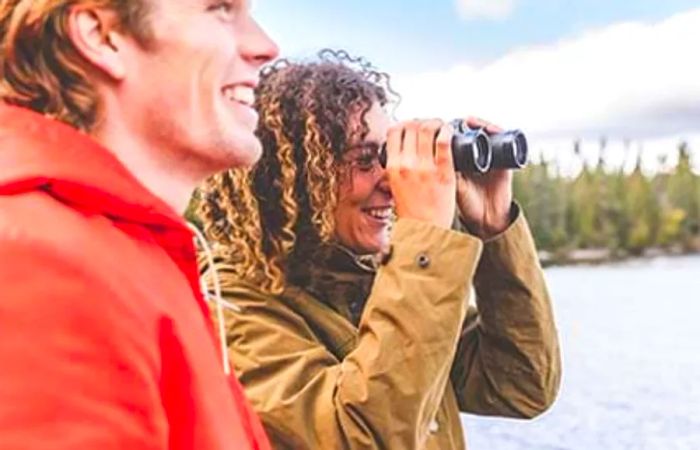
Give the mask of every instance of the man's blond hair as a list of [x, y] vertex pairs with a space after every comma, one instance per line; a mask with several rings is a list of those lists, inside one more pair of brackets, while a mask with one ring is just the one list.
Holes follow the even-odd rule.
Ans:
[[145, 43], [149, 37], [149, 29], [147, 21], [149, 0], [0, 0], [0, 99], [7, 103], [26, 107], [69, 124], [84, 131], [90, 131], [98, 119], [100, 103], [94, 84], [89, 78], [85, 59], [78, 53], [69, 36], [68, 29], [69, 16], [73, 8], [102, 8], [114, 11], [117, 17], [119, 29], [129, 34], [140, 42]]

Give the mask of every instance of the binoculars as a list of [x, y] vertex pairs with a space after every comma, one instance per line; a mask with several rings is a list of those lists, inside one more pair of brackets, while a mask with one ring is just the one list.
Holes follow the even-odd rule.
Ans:
[[[456, 119], [451, 122], [455, 130], [451, 143], [451, 149], [455, 170], [462, 173], [486, 173], [492, 169], [520, 169], [526, 166], [528, 161], [528, 145], [527, 140], [523, 132], [519, 130], [511, 130], [489, 135], [482, 129], [470, 129], [462, 119]], [[387, 156], [385, 143], [380, 150], [379, 161], [382, 167], [386, 168]]]

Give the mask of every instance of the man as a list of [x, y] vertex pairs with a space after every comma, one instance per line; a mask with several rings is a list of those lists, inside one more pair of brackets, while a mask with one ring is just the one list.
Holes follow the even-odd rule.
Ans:
[[258, 118], [251, 105], [259, 67], [277, 56], [278, 49], [253, 20], [244, 1], [184, 0], [0, 0], [0, 211], [0, 448], [25, 449], [225, 449], [269, 448], [269, 444], [236, 379], [226, 377], [208, 317], [208, 310], [200, 294], [192, 236], [177, 212], [183, 211], [195, 185], [211, 174], [226, 168], [254, 163], [262, 150], [253, 132]]

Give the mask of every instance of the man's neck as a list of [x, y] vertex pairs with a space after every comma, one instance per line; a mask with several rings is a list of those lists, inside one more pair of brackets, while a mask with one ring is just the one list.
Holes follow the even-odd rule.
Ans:
[[196, 175], [183, 166], [183, 162], [176, 157], [177, 153], [161, 148], [155, 148], [130, 130], [116, 122], [104, 123], [92, 134], [93, 138], [111, 152], [146, 188], [163, 201], [180, 215], [185, 211], [195, 187], [205, 177]]

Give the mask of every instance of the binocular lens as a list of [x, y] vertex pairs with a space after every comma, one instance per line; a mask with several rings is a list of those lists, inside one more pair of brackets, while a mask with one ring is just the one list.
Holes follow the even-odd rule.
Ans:
[[476, 142], [477, 154], [477, 167], [480, 171], [484, 171], [488, 170], [491, 158], [490, 149], [490, 143], [488, 138], [489, 137], [482, 133], [478, 137]]
[[528, 156], [528, 146], [527, 141], [523, 133], [519, 130], [510, 130], [495, 135], [491, 137], [493, 152], [493, 167], [504, 169], [518, 169], [522, 168], [527, 164]]
[[528, 145], [527, 140], [522, 132], [518, 132], [515, 139], [516, 150], [515, 152], [516, 158], [516, 162], [519, 168], [521, 168], [527, 165], [528, 157]]
[[492, 144], [487, 134], [482, 130], [470, 130], [468, 129], [462, 132], [456, 132], [453, 136], [451, 145], [455, 170], [461, 172], [475, 172], [484, 173], [488, 171], [492, 162]]

